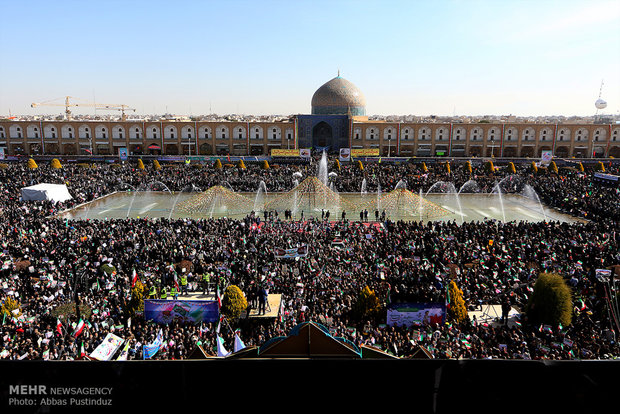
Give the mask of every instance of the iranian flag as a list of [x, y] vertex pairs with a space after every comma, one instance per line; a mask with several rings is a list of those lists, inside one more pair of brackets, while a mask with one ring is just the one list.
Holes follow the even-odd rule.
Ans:
[[132, 287], [134, 287], [136, 282], [138, 279], [138, 275], [134, 267], [132, 274]]
[[240, 331], [238, 330], [235, 331], [234, 351], [235, 352], [237, 352], [245, 348], [246, 347], [243, 341], [241, 340], [239, 335]]
[[62, 334], [62, 325], [59, 319], [60, 318], [57, 318], [57, 323], [56, 330], [61, 336]]
[[220, 357], [225, 357], [229, 355], [230, 353], [225, 349], [224, 345], [223, 341], [224, 342], [223, 338], [218, 335], [217, 338], [217, 356]]
[[82, 332], [85, 326], [84, 320], [80, 319], [75, 328], [75, 330], [73, 334], [73, 336], [77, 338]]
[[82, 340], [80, 348], [80, 357], [82, 358], [86, 355], [84, 347], [84, 344]]
[[585, 302], [581, 299], [580, 298], [580, 303], [579, 308], [578, 306], [579, 311], [584, 311], [586, 308]]
[[217, 288], [217, 295], [218, 307], [221, 308], [222, 304], [221, 293], [220, 295], [219, 285]]
[[280, 302], [279, 318], [279, 322], [284, 322], [285, 311], [284, 306], [284, 302], [282, 299]]

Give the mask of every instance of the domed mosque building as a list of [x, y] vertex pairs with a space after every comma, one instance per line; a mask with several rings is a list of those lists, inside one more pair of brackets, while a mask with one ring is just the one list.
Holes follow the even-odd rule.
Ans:
[[366, 116], [366, 100], [361, 90], [351, 82], [339, 75], [323, 85], [315, 92], [312, 98], [312, 109], [311, 113], [315, 115], [341, 115]]
[[350, 144], [351, 127], [353, 121], [367, 121], [365, 96], [359, 88], [351, 82], [344, 78], [338, 73], [336, 77], [327, 82], [317, 89], [311, 99], [311, 115], [297, 115], [297, 126], [299, 147], [333, 151], [342, 148], [348, 148]]

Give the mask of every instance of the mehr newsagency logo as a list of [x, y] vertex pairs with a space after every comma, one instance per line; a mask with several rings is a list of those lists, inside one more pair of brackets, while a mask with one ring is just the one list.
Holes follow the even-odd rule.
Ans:
[[9, 393], [8, 406], [111, 406], [113, 387], [75, 387], [49, 386], [41, 384], [21, 384], [19, 385], [9, 385]]

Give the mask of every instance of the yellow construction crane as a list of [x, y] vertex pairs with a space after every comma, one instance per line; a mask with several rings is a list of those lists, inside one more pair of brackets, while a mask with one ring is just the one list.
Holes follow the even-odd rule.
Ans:
[[121, 110], [121, 118], [124, 122], [126, 120], [126, 116], [125, 111], [135, 111], [135, 109], [123, 104], [110, 104], [90, 103], [70, 102], [70, 99], [77, 99], [67, 95], [64, 99], [64, 103], [60, 103], [54, 102], [61, 98], [30, 104], [32, 108], [40, 106], [61, 106], [65, 107], [65, 115], [67, 120], [71, 120], [71, 112], [70, 107], [93, 107], [97, 110]]

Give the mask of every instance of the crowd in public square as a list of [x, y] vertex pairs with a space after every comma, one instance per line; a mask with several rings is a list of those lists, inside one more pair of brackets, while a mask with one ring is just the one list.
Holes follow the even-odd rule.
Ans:
[[[223, 184], [237, 192], [255, 192], [262, 181], [271, 193], [292, 190], [297, 175], [316, 175], [317, 164], [248, 165], [217, 168], [211, 163], [199, 167], [178, 164], [140, 169], [133, 163], [121, 165], [96, 164], [92, 169], [68, 163], [58, 170], [44, 164], [30, 170], [25, 162], [9, 164], [0, 171], [1, 248], [0, 303], [12, 297], [19, 305], [19, 311], [4, 316], [0, 330], [0, 359], [31, 359], [70, 360], [92, 352], [110, 332], [129, 340], [128, 359], [143, 359], [143, 346], [152, 343], [161, 330], [165, 345], [153, 359], [187, 359], [198, 343], [210, 354], [216, 354], [218, 335], [231, 349], [237, 327], [246, 346], [263, 344], [271, 338], [287, 335], [299, 322], [312, 321], [325, 325], [334, 336], [344, 338], [357, 345], [373, 346], [399, 357], [410, 357], [422, 347], [435, 358], [580, 359], [610, 359], [620, 357], [616, 326], [594, 269], [620, 265], [620, 190], [618, 186], [595, 182], [593, 164], [582, 172], [573, 167], [533, 174], [530, 164], [517, 165], [515, 174], [504, 166], [490, 173], [482, 163], [470, 170], [455, 162], [449, 171], [444, 164], [386, 163], [330, 163], [334, 185], [338, 192], [360, 192], [363, 179], [369, 192], [393, 189], [401, 180], [412, 192], [427, 191], [437, 182], [452, 182], [457, 190], [474, 178], [479, 192], [490, 192], [501, 182], [506, 192], [520, 192], [525, 184], [530, 185], [543, 203], [584, 220], [572, 222], [516, 222], [392, 221], [358, 220], [357, 212], [322, 220], [267, 216], [252, 212], [244, 218], [67, 220], [54, 214], [113, 192], [161, 186], [173, 191], [197, 191]], [[471, 312], [504, 296], [515, 310], [524, 310], [539, 272], [558, 272], [573, 290], [574, 315], [570, 326], [542, 329], [517, 312], [516, 323], [482, 323], [472, 318], [467, 322], [424, 323], [419, 326], [387, 326], [384, 315], [361, 319], [351, 311], [362, 289], [367, 286], [385, 303], [445, 303], [448, 281], [456, 281]], [[186, 260], [192, 268], [183, 272], [190, 290], [202, 290], [201, 282], [207, 274], [214, 292], [236, 284], [252, 304], [260, 288], [282, 295], [281, 316], [273, 318], [259, 318], [213, 323], [160, 325], [126, 312], [135, 270], [149, 291], [173, 285], [174, 275], [181, 272], [177, 265]], [[43, 183], [66, 183], [73, 199], [59, 203], [20, 200], [21, 187]], [[88, 311], [85, 330], [75, 337], [76, 316], [58, 317], [55, 309], [74, 300], [75, 288]], [[308, 256], [284, 262], [274, 257], [274, 249], [308, 246]], [[620, 164], [606, 163], [607, 173], [620, 174]]]

